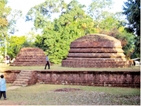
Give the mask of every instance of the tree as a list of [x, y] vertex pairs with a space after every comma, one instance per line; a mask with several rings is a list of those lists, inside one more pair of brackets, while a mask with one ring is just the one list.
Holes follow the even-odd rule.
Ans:
[[60, 13], [60, 11], [62, 11], [66, 8], [66, 4], [65, 4], [64, 0], [46, 0], [46, 1], [40, 4], [33, 7], [29, 10], [27, 15], [26, 18], [27, 21], [32, 21], [30, 20], [34, 21], [34, 25], [36, 30], [38, 29], [42, 29], [46, 26], [48, 21], [52, 21], [51, 20], [55, 14]]
[[124, 13], [127, 17], [128, 22], [127, 25], [128, 26], [127, 29], [129, 32], [132, 32], [139, 36], [140, 36], [140, 0], [127, 0], [129, 1], [125, 2], [125, 6], [123, 8], [123, 15]]
[[130, 59], [134, 51], [135, 45], [134, 46], [135, 38], [134, 34], [130, 33], [125, 30], [125, 27], [121, 26], [118, 30], [118, 33], [116, 37], [118, 39], [121, 41], [122, 47], [124, 51], [125, 55], [127, 59]]
[[59, 63], [63, 60], [62, 59], [66, 58], [67, 55], [69, 50], [70, 43], [76, 39], [89, 33], [94, 33], [94, 24], [92, 18], [89, 17], [91, 16], [86, 15], [84, 10], [82, 9], [84, 6], [80, 4], [75, 0], [73, 0], [68, 4], [66, 9], [64, 9], [64, 12], [62, 12], [59, 18], [54, 20], [53, 22], [48, 22], [48, 23], [44, 29], [43, 31], [43, 35], [39, 36], [37, 36], [37, 38], [35, 42], [35, 45], [43, 49], [49, 56], [51, 62], [55, 63]]
[[[36, 22], [36, 25], [38, 25], [34, 27], [42, 29], [42, 34], [36, 36], [35, 45], [36, 46], [43, 49], [45, 53], [49, 55], [50, 61], [54, 63], [59, 63], [64, 59], [65, 59], [67, 55], [70, 48], [70, 43], [80, 37], [88, 34], [97, 33], [104, 33], [112, 36], [120, 40], [122, 43], [123, 48], [127, 57], [130, 57], [130, 54], [132, 54], [134, 46], [133, 42], [134, 42], [134, 35], [126, 32], [124, 27], [123, 26], [123, 21], [118, 17], [122, 14], [112, 14], [106, 11], [103, 12], [102, 10], [105, 6], [105, 4], [104, 3], [101, 10], [101, 6], [97, 8], [99, 8], [100, 12], [99, 16], [101, 17], [100, 19], [94, 18], [86, 13], [83, 9], [84, 5], [79, 4], [76, 0], [72, 0], [69, 4], [64, 3], [62, 4], [66, 4], [64, 6], [60, 6], [61, 14], [58, 18], [59, 19], [55, 19], [52, 21], [47, 20], [44, 24], [44, 25], [40, 27], [40, 21], [34, 21], [34, 26]], [[36, 8], [34, 7], [35, 10], [33, 12], [35, 16], [31, 17], [32, 18], [37, 18], [40, 13], [43, 17], [47, 17], [41, 13], [43, 12], [39, 11], [44, 3]], [[112, 3], [108, 1], [109, 6]], [[37, 9], [38, 13], [38, 14], [35, 14]], [[99, 4], [103, 2], [100, 0], [101, 1]], [[94, 11], [93, 9], [92, 14]], [[51, 8], [56, 8], [54, 7], [53, 7]]]
[[100, 23], [100, 27], [101, 26], [99, 30], [101, 31], [99, 33], [105, 34], [116, 38], [117, 39], [121, 41], [122, 48], [124, 51], [124, 53], [127, 59], [130, 59], [132, 55], [132, 54], [134, 51], [135, 46], [134, 44], [135, 40], [135, 36], [133, 34], [126, 31], [124, 26], [121, 24], [121, 20], [120, 22], [119, 20], [114, 18], [113, 20], [111, 16], [110, 18], [108, 17]]
[[99, 22], [101, 19], [104, 19], [106, 14], [104, 13], [107, 13], [107, 10], [110, 9], [113, 3], [112, 0], [92, 0], [92, 2], [89, 7], [88, 9], [88, 13], [94, 20]]
[[22, 16], [22, 11], [20, 10], [11, 10], [8, 16], [7, 15], [8, 21], [8, 33], [10, 34], [14, 34], [18, 29], [16, 27], [16, 23], [18, 19]]
[[29, 45], [27, 41], [27, 40], [26, 36], [19, 36], [21, 37], [15, 36], [11, 36], [8, 40], [8, 55], [12, 58], [17, 57], [15, 56], [19, 53], [20, 49], [24, 47], [28, 47]]
[[135, 33], [135, 40], [136, 38], [135, 44], [135, 48], [134, 52], [133, 57], [140, 57], [140, 0], [128, 0], [128, 1], [123, 4], [125, 4], [123, 8], [123, 15], [124, 13], [127, 17], [128, 22], [126, 24], [127, 28], [126, 28], [128, 32]]
[[4, 42], [5, 51], [4, 49], [5, 53], [4, 54], [5, 57], [7, 54], [7, 38], [8, 24], [7, 16], [9, 15], [11, 9], [8, 7], [6, 7], [7, 1], [8, 0], [0, 0], [0, 42]]
[[135, 38], [133, 34], [132, 33], [128, 33], [125, 29], [124, 24], [125, 26], [125, 21], [121, 18], [123, 14], [119, 12], [120, 13], [114, 13], [114, 14], [107, 11], [106, 11], [107, 9], [105, 8], [110, 8], [108, 7], [112, 6], [112, 1], [110, 0], [98, 0], [100, 1], [93, 0], [93, 1], [90, 5], [88, 11], [89, 15], [93, 17], [95, 25], [94, 23], [94, 25], [97, 29], [97, 33], [101, 33], [109, 35], [114, 37], [121, 41], [122, 46], [125, 54], [127, 58], [131, 58], [131, 56], [134, 50], [135, 46], [134, 44], [135, 40], [134, 40]]
[[122, 21], [117, 18], [117, 14], [109, 13], [108, 12], [105, 16], [105, 18], [104, 18], [100, 21], [99, 22], [97, 26], [97, 28], [100, 28], [101, 30], [108, 31], [115, 29], [117, 29], [122, 26]]
[[[6, 6], [7, 1], [5, 0], [1, 0], [0, 3], [0, 29], [1, 29], [3, 28], [4, 30], [4, 27], [8, 26], [8, 22], [6, 17], [9, 15], [10, 9], [11, 8], [7, 7]], [[2, 29], [1, 31], [2, 34]]]
[[9, 43], [8, 41], [9, 37], [8, 32], [13, 33], [15, 32], [15, 26], [16, 22], [21, 15], [22, 14], [21, 11], [16, 10], [12, 11], [11, 8], [6, 6], [7, 2], [7, 0], [0, 0], [0, 41], [1, 43], [0, 48], [2, 53], [1, 54], [5, 56], [6, 56], [8, 51], [7, 50], [7, 44]]

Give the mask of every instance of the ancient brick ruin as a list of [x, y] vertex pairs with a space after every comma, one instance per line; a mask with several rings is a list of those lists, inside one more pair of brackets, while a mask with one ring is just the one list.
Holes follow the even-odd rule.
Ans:
[[95, 34], [91, 35], [87, 35], [80, 38], [79, 38], [71, 43], [69, 53], [66, 59], [62, 61], [62, 66], [67, 67], [86, 67], [84, 68], [93, 67], [125, 67], [129, 65], [125, 58], [124, 52], [122, 49], [121, 42], [113, 37], [107, 35], [99, 34]]
[[10, 65], [13, 66], [40, 66], [45, 65], [46, 61], [45, 58], [45, 54], [42, 49], [38, 48], [26, 47], [27, 48], [22, 48], [16, 57], [15, 61]]
[[9, 70], [5, 71], [5, 76], [7, 83], [13, 83], [13, 85], [20, 86], [25, 86], [32, 85], [38, 83], [51, 84], [55, 84], [72, 85], [81, 85], [98, 86], [109, 86], [126, 87], [140, 87], [140, 71], [113, 71], [80, 71], [82, 70], [74, 71], [44, 71], [38, 70], [40, 71], [28, 71], [12, 70]]

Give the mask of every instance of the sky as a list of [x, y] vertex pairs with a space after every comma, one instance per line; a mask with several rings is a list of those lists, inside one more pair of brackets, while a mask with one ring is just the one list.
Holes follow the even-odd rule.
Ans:
[[[16, 27], [17, 27], [19, 31], [14, 33], [14, 35], [24, 35], [30, 31], [32, 26], [33, 26], [33, 23], [31, 21], [25, 22], [25, 16], [27, 12], [28, 12], [30, 8], [41, 3], [45, 1], [46, 0], [8, 0], [8, 6], [10, 6], [14, 11], [14, 9], [21, 10], [22, 10], [22, 12], [23, 16], [17, 21]], [[126, 0], [114, 0], [114, 5], [112, 9], [110, 11], [114, 12], [118, 12], [122, 11], [122, 7], [125, 1], [128, 1]], [[82, 4], [86, 5], [87, 6], [93, 1], [91, 0], [76, 0]], [[68, 3], [72, 0], [65, 0], [66, 3]]]

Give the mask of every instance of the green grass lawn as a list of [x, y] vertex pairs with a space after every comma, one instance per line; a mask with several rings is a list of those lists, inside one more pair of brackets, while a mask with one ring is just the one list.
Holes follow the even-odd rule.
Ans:
[[[127, 67], [121, 68], [77, 68], [63, 67], [60, 65], [52, 65], [50, 71], [140, 71], [140, 67], [138, 66]], [[8, 70], [33, 70], [44, 71], [44, 66], [12, 66], [4, 64], [0, 64], [0, 72], [2, 72]], [[48, 70], [47, 68], [46, 70]]]
[[[60, 85], [42, 84], [38, 84], [30, 86], [24, 87], [20, 87], [13, 89], [10, 88], [14, 87], [10, 84], [7, 84], [7, 100], [0, 100], [0, 105], [140, 105], [140, 88], [136, 88], [116, 87], [105, 87], [89, 86], [85, 86], [67, 85]], [[50, 71], [140, 71], [140, 67], [136, 67], [116, 68], [75, 68], [61, 67], [61, 65], [52, 65]], [[11, 66], [4, 64], [0, 64], [0, 73], [5, 71], [8, 70], [33, 70], [44, 71], [44, 66], [20, 66]], [[64, 91], [56, 92], [57, 89], [65, 89], [63, 88], [79, 89], [81, 90], [71, 91]]]
[[[89, 86], [85, 86], [67, 85], [60, 85], [42, 84], [38, 84], [30, 86], [25, 87], [21, 87], [14, 89], [8, 89], [13, 86], [10, 85], [12, 84], [7, 84], [7, 93], [7, 100], [0, 100], [0, 105], [3, 104], [1, 105], [7, 104], [12, 105], [140, 105], [140, 90], [139, 88], [135, 88], [109, 87], [105, 87]], [[73, 89], [73, 88], [78, 89], [80, 90], [74, 91], [70, 91], [64, 92], [66, 91], [60, 91], [58, 92], [55, 90], [59, 89], [63, 89], [65, 88], [69, 88]]]

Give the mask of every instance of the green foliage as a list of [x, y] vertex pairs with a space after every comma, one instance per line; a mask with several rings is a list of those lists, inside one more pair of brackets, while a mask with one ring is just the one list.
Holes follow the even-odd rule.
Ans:
[[[59, 63], [64, 59], [65, 59], [67, 55], [70, 48], [69, 47], [71, 42], [80, 37], [88, 34], [97, 33], [101, 33], [109, 35], [114, 37], [120, 40], [121, 42], [127, 58], [130, 58], [134, 50], [135, 44], [134, 46], [135, 38], [132, 33], [128, 33], [126, 32], [124, 27], [123, 26], [124, 21], [120, 19], [121, 15], [120, 13], [116, 14], [114, 14], [107, 12], [105, 8], [106, 8], [112, 5], [112, 1], [111, 0], [107, 1], [99, 0], [101, 1], [96, 1], [94, 0], [92, 4], [90, 6], [88, 11], [90, 15], [87, 15], [83, 9], [84, 6], [80, 4], [75, 0], [71, 1], [68, 5], [63, 1], [57, 1], [53, 0], [52, 2], [48, 1], [45, 2], [39, 5], [34, 7], [29, 11], [28, 15], [30, 16], [35, 15], [34, 27], [35, 25], [36, 29], [42, 29], [42, 35], [38, 35], [36, 36], [35, 45], [36, 46], [43, 49], [49, 56], [51, 62], [54, 63]], [[61, 14], [58, 19], [52, 20], [54, 21], [49, 20], [49, 16], [53, 16], [54, 11], [55, 13], [60, 12]], [[44, 11], [50, 11], [45, 14], [44, 15]], [[43, 7], [46, 7], [46, 10], [43, 11]], [[57, 4], [59, 4], [62, 3], [61, 7]], [[53, 7], [50, 8], [51, 3]], [[105, 11], [102, 10], [105, 9]], [[96, 15], [93, 14], [98, 14]]]
[[128, 27], [128, 31], [135, 33], [134, 32], [139, 36], [140, 36], [140, 0], [127, 0], [129, 1], [125, 2], [125, 5], [123, 9], [124, 12], [122, 13], [125, 14], [127, 17], [127, 19], [129, 23], [127, 23]]
[[105, 15], [105, 12], [107, 12], [107, 8], [110, 9], [113, 3], [112, 0], [92, 0], [92, 2], [89, 7], [88, 10], [89, 15], [92, 17], [93, 17], [94, 20], [98, 22], [102, 19], [104, 19]]
[[81, 5], [76, 1], [72, 1], [67, 6], [66, 12], [62, 13], [59, 19], [54, 20], [54, 22], [50, 23], [48, 21], [48, 26], [45, 27], [43, 31], [43, 35], [41, 36], [37, 36], [37, 38], [35, 42], [35, 45], [43, 49], [49, 56], [51, 62], [55, 63], [59, 63], [63, 60], [61, 59], [65, 59], [68, 53], [69, 49], [70, 43], [76, 39], [89, 33], [93, 33], [94, 31], [93, 24], [93, 20], [89, 16], [85, 14], [84, 10], [82, 8], [84, 7]]
[[127, 24], [126, 22], [127, 26], [127, 31], [130, 32], [137, 34], [134, 36], [136, 36], [135, 39], [136, 39], [135, 42], [135, 48], [134, 52], [132, 56], [133, 58], [138, 57], [140, 57], [140, 0], [127, 0], [129, 1], [125, 2], [125, 5], [123, 9], [123, 14], [125, 14], [127, 18], [128, 22]]
[[134, 44], [135, 46], [134, 51], [131, 57], [133, 58], [140, 57], [140, 36], [135, 36], [135, 40]]
[[135, 36], [131, 33], [126, 32], [128, 31], [123, 30], [123, 31], [119, 33], [120, 34], [115, 37], [120, 40], [122, 44], [123, 49], [127, 59], [131, 59], [130, 58], [132, 55], [134, 51], [135, 45], [134, 44], [135, 40]]
[[[6, 43], [7, 45], [6, 40], [8, 36], [7, 35], [8, 28], [9, 22], [8, 24], [7, 16], [8, 16], [10, 12], [10, 8], [8, 7], [6, 7], [7, 1], [8, 0], [0, 0], [0, 41], [1, 45], [0, 43], [0, 48], [1, 52], [0, 50], [0, 55], [1, 57], [4, 53], [6, 55], [7, 53], [6, 48], [7, 46]], [[4, 48], [2, 47], [5, 46], [5, 53], [2, 52]]]
[[107, 16], [99, 22], [97, 26], [99, 26], [96, 28], [99, 28], [99, 33], [101, 33], [109, 35], [114, 37], [121, 41], [122, 46], [125, 54], [128, 59], [131, 57], [134, 51], [135, 46], [134, 41], [135, 43], [135, 37], [132, 33], [128, 33], [125, 29], [122, 24], [123, 22], [121, 19], [120, 21], [118, 16], [122, 15], [120, 14], [113, 14], [107, 13]]
[[1, 39], [0, 40], [3, 40], [5, 36], [6, 37], [7, 37], [7, 33], [9, 29], [10, 33], [14, 33], [15, 29], [15, 26], [16, 22], [18, 19], [22, 14], [22, 12], [18, 10], [11, 10], [11, 8], [7, 6], [6, 7], [7, 1], [8, 0], [0, 0], [0, 35]]
[[3, 40], [3, 37], [6, 37], [8, 28], [7, 29], [8, 24], [7, 17], [8, 16], [10, 12], [10, 8], [8, 7], [6, 7], [7, 1], [8, 0], [0, 0], [0, 40]]
[[18, 19], [22, 16], [22, 11], [20, 10], [11, 10], [11, 11], [8, 17], [8, 29], [9, 33], [14, 34], [18, 29], [16, 27], [16, 23]]
[[97, 25], [97, 27], [103, 30], [108, 31], [112, 29], [117, 29], [121, 26], [123, 25], [121, 24], [120, 20], [116, 17], [117, 15], [118, 14], [106, 13], [107, 14], [104, 19], [101, 20]]
[[29, 46], [29, 45], [25, 36], [19, 36], [21, 37], [15, 36], [11, 36], [8, 41], [8, 51], [7, 51], [9, 56], [12, 58], [16, 57], [16, 56], [19, 52], [22, 47], [26, 47]]
[[9, 13], [10, 12], [10, 8], [8, 7], [6, 7], [6, 5], [7, 1], [5, 0], [0, 0], [0, 27], [7, 26], [7, 21], [6, 17]]
[[29, 20], [33, 20], [34, 22], [35, 29], [43, 29], [48, 23], [48, 21], [50, 21], [54, 14], [59, 13], [61, 10], [62, 12], [65, 7], [66, 9], [66, 5], [64, 1], [62, 0], [46, 0], [45, 2], [35, 6], [30, 9], [28, 13], [26, 19], [27, 17], [28, 22]]
[[[20, 15], [21, 17], [21, 11], [16, 11], [12, 12], [10, 7], [6, 6], [7, 2], [7, 0], [0, 0], [0, 44], [1, 42], [0, 49], [1, 51], [0, 56], [2, 55], [6, 56], [7, 54], [7, 43], [8, 45], [7, 40], [9, 39], [8, 32], [9, 31], [11, 32], [9, 33], [14, 33], [15, 28], [14, 24], [15, 25], [17, 20], [19, 17]], [[13, 56], [12, 54], [15, 54], [11, 52], [13, 51], [9, 51], [8, 49], [10, 55], [11, 54]]]
[[124, 51], [124, 53], [127, 59], [130, 59], [135, 49], [135, 43], [134, 45], [135, 41], [135, 36], [131, 33], [127, 32], [123, 26], [118, 27], [120, 28], [113, 27], [113, 29], [111, 26], [111, 30], [109, 29], [101, 29], [100, 33], [106, 34], [110, 36], [114, 37], [119, 40], [121, 41], [122, 48]]

